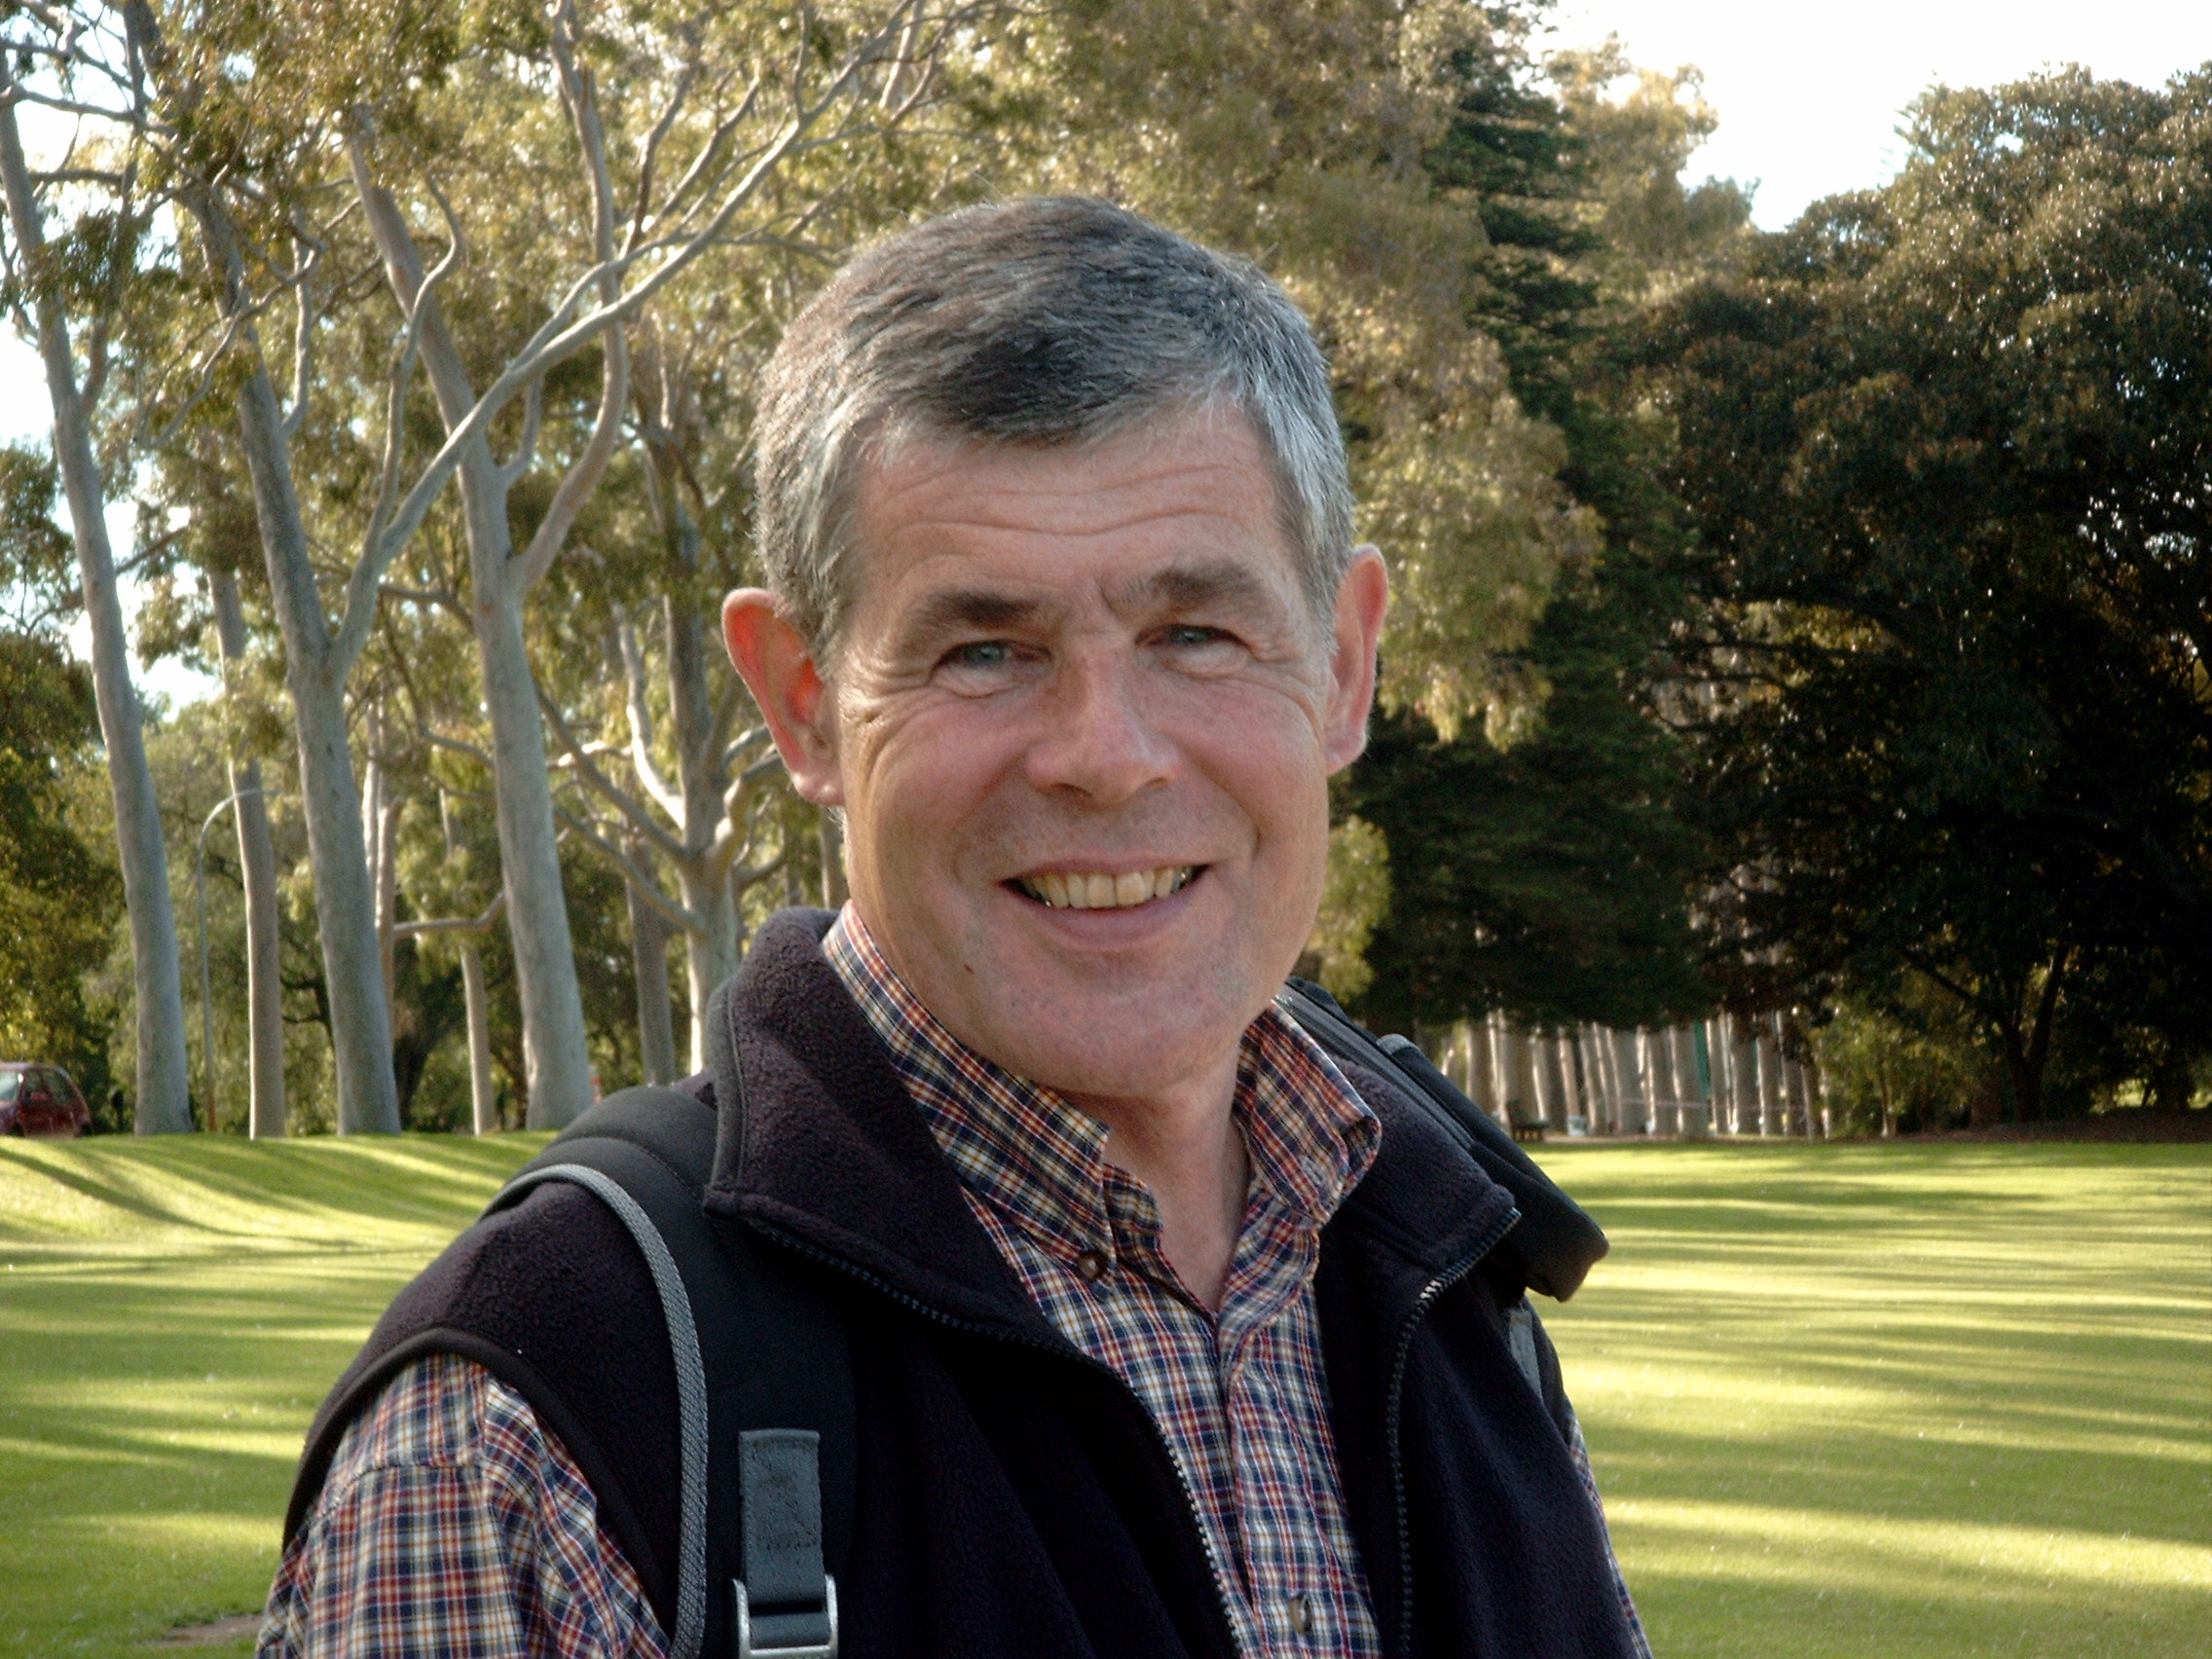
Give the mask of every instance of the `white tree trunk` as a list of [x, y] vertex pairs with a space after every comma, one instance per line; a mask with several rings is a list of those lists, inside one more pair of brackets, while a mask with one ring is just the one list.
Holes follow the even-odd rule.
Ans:
[[1774, 1053], [1771, 1036], [1762, 1029], [1753, 1038], [1753, 1055], [1757, 1078], [1760, 1123], [1759, 1132], [1763, 1137], [1780, 1133], [1778, 1055]]
[[[691, 611], [685, 600], [672, 596], [664, 608], [668, 640], [671, 732], [677, 746], [684, 845], [694, 851], [690, 860], [676, 861], [680, 897], [698, 924], [684, 930], [690, 1011], [689, 1070], [706, 1070], [707, 1005], [715, 990], [737, 970], [740, 957], [737, 907], [731, 877], [732, 865], [709, 856], [724, 815], [723, 722], [717, 719], [707, 674], [707, 639], [704, 619]], [[681, 542], [689, 568], [698, 568], [698, 534], [687, 513], [682, 516]]]
[[[676, 1055], [668, 974], [668, 941], [675, 929], [640, 893], [635, 882], [624, 883], [631, 936], [642, 1069], [645, 1083], [663, 1087], [676, 1081]], [[642, 840], [633, 840], [633, 858], [639, 858]]]
[[[562, 1128], [593, 1104], [589, 1056], [558, 851], [541, 719], [524, 639], [520, 605], [504, 579], [504, 495], [501, 491], [498, 562], [472, 557], [478, 593], [473, 608], [495, 765], [496, 812], [508, 923], [524, 1027], [529, 1127]], [[493, 577], [494, 599], [486, 604], [485, 577]]]
[[1711, 1096], [1713, 1104], [1713, 1126], [1715, 1132], [1736, 1133], [1736, 1114], [1724, 1017], [1709, 1017], [1704, 1023], [1711, 1079]]
[[822, 903], [825, 908], [838, 911], [848, 900], [849, 890], [844, 861], [842, 824], [838, 809], [821, 806], [818, 810], [818, 830], [822, 876]]
[[470, 941], [461, 946], [470, 1064], [472, 1127], [477, 1136], [493, 1133], [500, 1128], [493, 1071], [489, 1030], [488, 1008], [481, 949]]
[[[458, 465], [471, 575], [470, 608], [492, 741], [497, 825], [524, 1033], [528, 1126], [560, 1128], [594, 1103], [589, 1056], [559, 857], [542, 720], [524, 633], [522, 606], [561, 536], [555, 525], [571, 518], [605, 462], [604, 429], [565, 481], [538, 534], [552, 544], [516, 558], [508, 517], [509, 492], [521, 474], [499, 465], [481, 427], [463, 441]], [[355, 185], [394, 295], [418, 322], [423, 366], [447, 431], [457, 433], [476, 411], [475, 389], [399, 207], [370, 173], [366, 151], [358, 142], [350, 148]], [[625, 363], [619, 327], [604, 336], [609, 364], [607, 403], [620, 409]]]
[[[250, 1074], [250, 1134], [257, 1139], [283, 1136], [287, 1127], [284, 1070], [277, 878], [267, 805], [258, 760], [250, 757], [231, 767], [246, 915]], [[207, 572], [225, 676], [241, 668], [246, 646], [246, 632], [235, 573], [219, 570]]]
[[[236, 322], [235, 355], [244, 366], [235, 397], [262, 545], [285, 654], [286, 683], [293, 705], [302, 794], [333, 1045], [339, 1132], [397, 1132], [399, 1125], [388, 1006], [378, 963], [374, 909], [343, 697], [354, 655], [328, 624], [290, 467], [289, 438], [281, 407], [266, 367], [236, 231], [218, 197], [197, 186], [181, 193], [182, 203], [204, 240], [212, 268], [222, 283], [222, 312]], [[133, 48], [142, 63], [165, 59], [152, 8], [136, 0], [123, 8]]]
[[330, 1012], [337, 1085], [339, 1133], [396, 1133], [400, 1127], [387, 998], [379, 949], [376, 904], [347, 726], [344, 670], [338, 666], [300, 512], [276, 395], [256, 349], [249, 349], [250, 371], [239, 388], [237, 400], [260, 535], [285, 649], [286, 682], [293, 705], [319, 940]]
[[1673, 1133], [1678, 1131], [1680, 1121], [1678, 1106], [1683, 1094], [1675, 1065], [1672, 1028], [1660, 1028], [1649, 1034], [1653, 1087], [1651, 1124], [1653, 1132]]
[[[65, 313], [57, 295], [42, 281], [30, 286], [54, 418], [54, 449], [68, 501], [91, 637], [96, 705], [106, 754], [132, 949], [135, 1014], [136, 1074], [135, 1126], [140, 1133], [188, 1131], [193, 1127], [178, 947], [162, 825], [144, 749], [141, 708], [129, 676], [129, 649], [105, 517], [105, 494], [90, 434], [90, 415], [80, 391]], [[45, 249], [44, 231], [12, 100], [0, 96], [0, 166], [19, 265], [37, 270]]]
[[1554, 1044], [1563, 1093], [1563, 1130], [1566, 1126], [1565, 1119], [1579, 1117], [1588, 1124], [1588, 1113], [1584, 1095], [1577, 1074], [1574, 1041], [1570, 1035], [1563, 1029], [1555, 1035]]
[[380, 972], [388, 1008], [393, 1000], [396, 979], [397, 905], [397, 825], [404, 802], [392, 792], [388, 765], [385, 757], [386, 734], [381, 707], [372, 707], [366, 729], [368, 756], [363, 792], [363, 832], [368, 854]]
[[1765, 1133], [1761, 1086], [1761, 1064], [1755, 1035], [1749, 1026], [1738, 1028], [1738, 1021], [1730, 1019], [1731, 1067], [1739, 1103], [1743, 1133]]
[[1487, 1021], [1468, 1017], [1461, 1020], [1460, 1029], [1465, 1047], [1463, 1064], [1466, 1094], [1488, 1115], [1494, 1116], [1491, 1088]]
[[1536, 1032], [1531, 1030], [1523, 1041], [1528, 1054], [1535, 1122], [1549, 1127], [1565, 1127], [1560, 1122], [1555, 1095], [1549, 1075], [1548, 1046]]

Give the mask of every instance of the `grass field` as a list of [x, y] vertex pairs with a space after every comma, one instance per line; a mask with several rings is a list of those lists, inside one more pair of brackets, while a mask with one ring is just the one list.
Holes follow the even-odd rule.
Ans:
[[1662, 1659], [2206, 1659], [2212, 1636], [2212, 1148], [2038, 1145], [1692, 1146], [1546, 1150], [1546, 1166], [1604, 1222], [1616, 1246], [1581, 1295], [1548, 1319], [1587, 1429], [1622, 1558]]
[[[2212, 1633], [2212, 1155], [2203, 1147], [1551, 1147], [1540, 1156], [1608, 1227], [1617, 1246], [1581, 1297], [1549, 1316], [1594, 1448], [1625, 1563], [1662, 1657], [2204, 1659]], [[163, 1634], [256, 1607], [273, 1567], [276, 1524], [306, 1419], [394, 1287], [462, 1223], [536, 1139], [366, 1142], [110, 1141], [0, 1148], [0, 1533], [13, 1544], [0, 1578], [0, 1656], [160, 1654]], [[188, 1651], [242, 1654], [244, 1638]]]

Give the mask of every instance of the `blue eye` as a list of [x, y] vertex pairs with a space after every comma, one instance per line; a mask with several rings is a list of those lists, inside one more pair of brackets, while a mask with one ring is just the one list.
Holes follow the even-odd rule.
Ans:
[[948, 654], [947, 661], [957, 666], [977, 668], [996, 668], [1006, 666], [1013, 659], [1013, 647], [1004, 641], [983, 641], [958, 646]]
[[1173, 625], [1165, 631], [1165, 643], [1171, 645], [1185, 647], [1205, 645], [1221, 642], [1227, 637], [1218, 629], [1198, 625]]

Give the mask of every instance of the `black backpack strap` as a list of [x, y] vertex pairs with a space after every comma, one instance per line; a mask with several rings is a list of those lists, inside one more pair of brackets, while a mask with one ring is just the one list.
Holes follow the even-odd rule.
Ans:
[[1571, 1296], [1610, 1245], [1596, 1222], [1543, 1172], [1497, 1124], [1431, 1063], [1416, 1045], [1398, 1034], [1377, 1038], [1352, 1020], [1322, 987], [1294, 977], [1276, 997], [1278, 1007], [1334, 1057], [1401, 1076], [1415, 1086], [1405, 1092], [1496, 1182], [1508, 1190], [1522, 1215], [1506, 1244], [1522, 1259], [1530, 1287], [1562, 1301]]
[[834, 1578], [850, 1551], [857, 1438], [849, 1351], [840, 1317], [801, 1263], [739, 1224], [706, 1214], [699, 1201], [713, 1165], [716, 1113], [680, 1090], [640, 1087], [593, 1106], [514, 1178], [491, 1207], [496, 1211], [543, 1181], [572, 1181], [602, 1198], [624, 1223], [650, 1266], [676, 1360], [682, 1476], [673, 1659], [732, 1652], [742, 1659], [830, 1659], [836, 1648]]
[[586, 1188], [610, 1207], [643, 1252], [660, 1300], [676, 1372], [678, 1394], [680, 1487], [675, 1627], [670, 1636], [670, 1659], [696, 1659], [703, 1640], [706, 1604], [706, 1519], [708, 1503], [708, 1389], [697, 1333], [683, 1278], [658, 1226], [617, 1179], [583, 1162], [564, 1161], [532, 1167], [513, 1179], [500, 1197], [503, 1203], [544, 1181], [567, 1181]]

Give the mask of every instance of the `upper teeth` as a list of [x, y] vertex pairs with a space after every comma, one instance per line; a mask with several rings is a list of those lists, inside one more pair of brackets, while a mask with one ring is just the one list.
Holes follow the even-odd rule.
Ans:
[[1174, 893], [1191, 880], [1195, 866], [1179, 866], [1117, 874], [1054, 871], [1019, 878], [1017, 883], [1026, 894], [1053, 907], [1088, 908], [1129, 907]]

